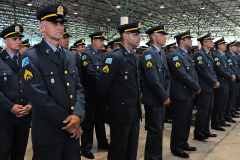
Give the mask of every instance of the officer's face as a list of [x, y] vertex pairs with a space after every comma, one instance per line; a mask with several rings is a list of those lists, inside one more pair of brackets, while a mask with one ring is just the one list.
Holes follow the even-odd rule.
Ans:
[[239, 52], [240, 54], [240, 47], [237, 47], [237, 52]]
[[29, 47], [23, 46], [22, 46], [20, 50], [20, 53], [23, 54], [28, 48]]
[[173, 53], [176, 49], [174, 47], [170, 47], [169, 49], [170, 53]]
[[140, 33], [132, 33], [128, 32], [130, 33], [125, 33], [126, 35], [126, 39], [128, 44], [132, 46], [134, 48], [138, 47], [140, 43], [141, 37]]
[[232, 46], [230, 47], [232, 52], [237, 52], [237, 47], [236, 46]]
[[209, 49], [214, 47], [212, 46], [214, 45], [212, 40], [207, 40], [205, 41], [204, 42], [204, 46]]
[[113, 47], [113, 49], [119, 48], [119, 44], [114, 44]]
[[109, 53], [111, 50], [112, 49], [108, 47], [107, 49], [107, 53]]
[[42, 21], [39, 26], [41, 31], [44, 33], [44, 38], [49, 41], [53, 41], [52, 40], [60, 42], [59, 41], [62, 37], [63, 39], [64, 26], [64, 22], [56, 22]]
[[154, 33], [155, 41], [158, 45], [163, 46], [166, 44], [166, 35], [159, 33]]
[[190, 48], [192, 45], [192, 39], [190, 38], [184, 38], [184, 40], [183, 41], [186, 48]]
[[75, 48], [77, 49], [78, 53], [82, 54], [85, 49], [85, 45], [79, 45]]
[[4, 42], [6, 45], [7, 50], [8, 50], [14, 53], [18, 53], [22, 46], [21, 47], [22, 43], [21, 39], [23, 38], [20, 37], [8, 37], [10, 38], [6, 38], [4, 41]]
[[65, 47], [63, 48], [68, 48], [69, 40], [69, 38], [68, 37], [65, 37], [61, 38], [59, 42], [61, 46]]
[[102, 49], [104, 46], [104, 40], [102, 39], [93, 39], [93, 44], [92, 44], [95, 49], [98, 50], [102, 50]]
[[218, 49], [222, 51], [226, 51], [226, 44], [220, 44], [219, 46], [218, 44]]
[[75, 54], [78, 52], [76, 50], [72, 50], [72, 53]]

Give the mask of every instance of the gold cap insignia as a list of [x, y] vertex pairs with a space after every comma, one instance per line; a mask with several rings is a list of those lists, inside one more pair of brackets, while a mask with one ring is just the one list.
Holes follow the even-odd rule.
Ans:
[[141, 22], [138, 23], [138, 28], [140, 28], [141, 24]]
[[104, 31], [102, 34], [103, 38], [106, 34]]
[[20, 27], [19, 26], [15, 26], [15, 32], [20, 32]]
[[66, 33], [70, 32], [69, 31], [69, 28], [66, 28]]
[[85, 39], [82, 39], [82, 43], [85, 43]]
[[57, 14], [62, 15], [63, 15], [64, 10], [62, 6], [60, 5], [57, 9]]

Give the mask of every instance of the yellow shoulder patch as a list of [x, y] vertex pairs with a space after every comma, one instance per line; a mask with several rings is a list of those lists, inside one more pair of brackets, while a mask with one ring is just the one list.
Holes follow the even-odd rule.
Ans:
[[151, 68], [152, 66], [152, 62], [150, 61], [149, 60], [146, 64], [147, 69], [148, 68]]
[[180, 62], [176, 62], [175, 64], [175, 68], [176, 66], [177, 68], [181, 66], [181, 63]]
[[200, 65], [204, 63], [200, 60], [201, 61], [198, 61], [199, 66]]
[[216, 62], [216, 64], [218, 67], [221, 63], [220, 62]]
[[88, 62], [87, 61], [83, 61], [83, 65], [84, 67], [88, 65]]
[[27, 81], [31, 81], [29, 80], [33, 79], [33, 73], [31, 71], [27, 70], [25, 70], [24, 75], [24, 80]]
[[105, 65], [102, 70], [104, 73], [109, 73], [109, 69], [108, 65]]

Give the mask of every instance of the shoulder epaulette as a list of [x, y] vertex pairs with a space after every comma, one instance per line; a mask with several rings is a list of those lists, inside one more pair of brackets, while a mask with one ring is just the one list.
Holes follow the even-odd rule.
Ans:
[[111, 51], [114, 52], [120, 50], [120, 48], [116, 48]]
[[39, 46], [39, 43], [35, 44], [34, 45], [29, 47], [27, 50], [30, 50]]

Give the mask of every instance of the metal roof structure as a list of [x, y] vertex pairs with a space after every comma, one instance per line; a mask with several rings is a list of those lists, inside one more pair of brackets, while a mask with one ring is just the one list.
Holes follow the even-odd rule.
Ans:
[[[240, 2], [237, 0], [84, 0], [86, 1], [80, 0], [0, 0], [0, 32], [3, 28], [15, 23], [20, 24], [24, 26], [24, 34], [26, 38], [38, 40], [42, 39], [42, 34], [38, 28], [39, 21], [36, 20], [35, 13], [41, 7], [56, 3], [62, 4], [68, 8], [68, 13], [66, 17], [69, 21], [65, 24], [70, 28], [70, 34], [73, 36], [72, 41], [82, 38], [88, 39], [88, 35], [93, 32], [100, 30], [107, 31], [107, 38], [110, 40], [119, 35], [115, 28], [120, 24], [120, 17], [125, 16], [129, 16], [129, 21], [140, 20], [142, 21], [142, 28], [143, 32], [150, 27], [160, 23], [166, 25], [166, 30], [171, 34], [168, 36], [172, 37], [179, 32], [190, 29], [194, 36], [206, 34], [210, 32], [214, 36], [225, 36], [229, 35], [234, 36], [237, 38], [240, 37], [240, 20], [239, 16], [240, 10]], [[147, 38], [146, 34], [142, 34], [143, 39]]]

